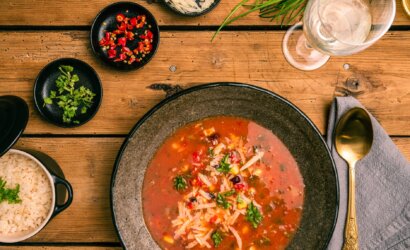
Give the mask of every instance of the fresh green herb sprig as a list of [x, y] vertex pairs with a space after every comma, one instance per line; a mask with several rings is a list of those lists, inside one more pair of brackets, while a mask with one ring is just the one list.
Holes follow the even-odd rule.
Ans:
[[[221, 24], [217, 31], [214, 34], [211, 40], [212, 42], [217, 34], [226, 26], [239, 19], [244, 17], [253, 12], [259, 11], [259, 16], [263, 18], [268, 18], [272, 20], [278, 20], [282, 25], [290, 23], [299, 17], [300, 18], [302, 17], [301, 13], [302, 14], [306, 8], [307, 0], [254, 0], [253, 4], [248, 4], [249, 0], [242, 0], [235, 6]], [[240, 9], [245, 9], [242, 13], [235, 15]]]
[[182, 191], [186, 189], [187, 187], [187, 182], [184, 178], [183, 176], [179, 175], [177, 176], [173, 179], [174, 190], [175, 188], [178, 191]]
[[217, 231], [215, 231], [211, 234], [211, 238], [213, 242], [215, 247], [218, 247], [222, 242], [223, 238], [221, 234]]
[[22, 201], [19, 197], [20, 186], [18, 183], [14, 189], [5, 188], [5, 186], [7, 182], [5, 181], [0, 177], [0, 203], [7, 200], [8, 204], [14, 204], [21, 203]]
[[231, 205], [225, 198], [233, 195], [237, 192], [235, 190], [231, 190], [229, 191], [225, 191], [227, 192], [217, 194], [216, 199], [216, 201], [217, 205], [225, 209], [228, 209]]
[[229, 191], [227, 191], [221, 194], [225, 197], [228, 197], [233, 195], [237, 192], [233, 189]]
[[216, 201], [217, 205], [225, 209], [228, 209], [231, 205], [226, 199], [224, 195], [220, 193], [216, 195]]
[[219, 172], [224, 173], [228, 173], [230, 170], [230, 164], [228, 163], [228, 159], [229, 155], [227, 154], [226, 154], [216, 169]]
[[63, 109], [63, 116], [62, 118], [64, 123], [69, 123], [79, 124], [78, 120], [74, 119], [76, 116], [79, 109], [81, 114], [85, 114], [90, 107], [93, 103], [93, 98], [97, 95], [89, 89], [83, 86], [76, 88], [76, 83], [80, 81], [78, 75], [73, 73], [74, 68], [70, 66], [63, 65], [59, 67], [60, 74], [55, 82], [56, 83], [57, 91], [50, 91], [50, 95], [44, 99], [44, 105], [51, 105], [55, 101], [59, 108]]
[[258, 208], [252, 202], [247, 206], [246, 217], [247, 221], [249, 221], [255, 229], [257, 228], [262, 221], [263, 218]]

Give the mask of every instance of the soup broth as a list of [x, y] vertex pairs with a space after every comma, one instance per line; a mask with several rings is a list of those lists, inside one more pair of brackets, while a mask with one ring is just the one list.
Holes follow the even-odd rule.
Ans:
[[299, 225], [304, 199], [304, 184], [296, 162], [287, 148], [271, 131], [250, 120], [236, 117], [218, 116], [191, 123], [179, 129], [165, 141], [155, 154], [146, 171], [142, 194], [144, 219], [153, 238], [162, 249], [174, 250], [185, 249], [249, 249], [253, 250], [264, 249], [285, 249], [291, 240]]

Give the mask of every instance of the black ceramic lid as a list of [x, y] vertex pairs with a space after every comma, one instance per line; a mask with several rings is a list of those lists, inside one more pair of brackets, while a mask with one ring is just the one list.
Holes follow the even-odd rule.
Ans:
[[27, 105], [25, 101], [19, 97], [15, 96], [0, 96], [0, 157], [6, 153], [16, 142], [20, 136], [23, 132], [27, 124], [29, 116], [29, 110]]

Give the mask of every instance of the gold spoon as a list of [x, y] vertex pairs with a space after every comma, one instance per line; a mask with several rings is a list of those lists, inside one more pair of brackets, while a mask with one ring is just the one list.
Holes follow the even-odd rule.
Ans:
[[373, 142], [373, 131], [370, 118], [366, 111], [361, 108], [353, 108], [344, 114], [339, 121], [335, 131], [335, 142], [336, 150], [341, 157], [349, 164], [349, 184], [348, 209], [345, 230], [345, 240], [343, 250], [355, 250], [359, 249], [358, 238], [358, 232], [356, 219], [355, 196], [355, 164], [366, 155], [369, 151]]
[[410, 17], [410, 0], [403, 0], [402, 3], [403, 3], [403, 7], [408, 16]]

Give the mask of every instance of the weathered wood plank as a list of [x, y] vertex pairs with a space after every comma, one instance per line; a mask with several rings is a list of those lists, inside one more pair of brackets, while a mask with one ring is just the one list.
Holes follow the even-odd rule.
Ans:
[[[38, 234], [27, 241], [30, 242], [118, 242], [111, 219], [109, 196], [110, 179], [116, 155], [123, 140], [122, 138], [21, 138], [17, 144], [17, 148], [24, 149], [29, 149], [41, 151], [52, 157], [59, 163], [65, 174], [67, 179], [72, 185], [74, 189], [74, 200], [71, 206], [65, 211], [56, 217]], [[395, 143], [407, 159], [410, 159], [410, 137], [404, 138], [393, 138]]]
[[[365, 51], [355, 55], [346, 57], [334, 57], [321, 69], [311, 72], [297, 71], [285, 61], [281, 49], [281, 43], [284, 33], [276, 31], [256, 32], [223, 32], [214, 44], [209, 42], [212, 32], [162, 32], [161, 44], [155, 58], [142, 70], [129, 72], [116, 71], [102, 64], [91, 52], [88, 39], [88, 31], [43, 32], [1, 32], [0, 65], [0, 95], [12, 94], [22, 96], [30, 105], [30, 121], [25, 132], [31, 134], [126, 134], [140, 117], [164, 97], [162, 92], [150, 90], [147, 86], [156, 83], [180, 84], [185, 87], [216, 81], [234, 81], [254, 84], [278, 93], [297, 105], [309, 116], [322, 132], [325, 131], [328, 108], [334, 96], [343, 93], [352, 93], [363, 103], [382, 124], [390, 135], [410, 135], [410, 79], [408, 71], [410, 64], [410, 31], [389, 32], [377, 43]], [[100, 110], [94, 119], [85, 125], [75, 129], [62, 129], [42, 121], [33, 106], [32, 93], [33, 83], [38, 73], [45, 64], [59, 57], [74, 57], [84, 60], [92, 65], [100, 75], [104, 89], [104, 98]], [[170, 66], [176, 66], [176, 72], [170, 71]], [[346, 63], [350, 65], [348, 71], [343, 68]]]
[[[35, 0], [2, 0], [0, 3], [0, 25], [91, 25], [92, 21], [100, 10], [116, 0], [95, 0], [83, 1], [79, 0], [63, 1], [44, 0], [40, 3]], [[184, 17], [179, 16], [170, 11], [158, 3], [150, 4], [144, 0], [135, 1], [148, 8], [154, 15], [160, 25], [219, 25], [238, 2], [233, 0], [223, 1], [211, 12], [206, 15], [194, 18]], [[256, 12], [242, 19], [235, 23], [235, 25], [273, 25], [278, 24], [267, 19], [260, 19]], [[401, 4], [401, 0], [397, 0], [397, 12], [394, 25], [410, 25], [410, 19], [406, 15]]]
[[111, 217], [110, 202], [110, 187], [111, 175], [115, 159], [123, 139], [121, 138], [97, 138], [93, 139], [71, 138], [37, 138], [33, 139], [27, 138], [23, 138], [18, 143], [16, 147], [22, 149], [30, 149], [44, 152], [57, 161], [64, 173], [68, 181], [72, 184], [74, 193], [74, 198], [71, 206], [53, 219], [42, 231], [32, 238], [27, 240], [30, 242], [116, 242], [118, 241], [112, 221]]

